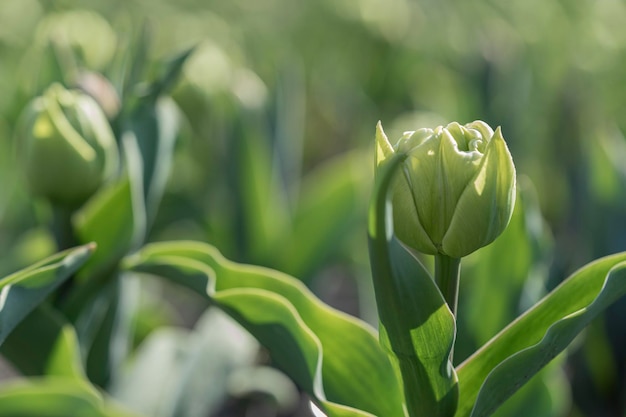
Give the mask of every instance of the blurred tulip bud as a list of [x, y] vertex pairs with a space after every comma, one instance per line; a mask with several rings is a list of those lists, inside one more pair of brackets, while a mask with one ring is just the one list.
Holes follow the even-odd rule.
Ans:
[[24, 111], [18, 127], [17, 147], [21, 163], [26, 174], [26, 180], [33, 194], [48, 198], [52, 203], [68, 206], [78, 206], [91, 196], [101, 184], [111, 177], [117, 170], [119, 162], [118, 150], [113, 133], [105, 115], [93, 98], [77, 90], [68, 90], [59, 84], [53, 84], [40, 96], [31, 101]]
[[401, 173], [391, 186], [395, 235], [405, 244], [416, 251], [428, 254], [441, 254], [456, 258], [461, 258], [492, 242], [501, 234], [508, 224], [514, 208], [516, 179], [513, 161], [499, 128], [495, 132], [483, 121], [475, 121], [463, 126], [455, 122], [432, 129], [423, 129], [405, 133], [394, 148], [389, 142], [379, 122], [376, 137], [377, 147], [376, 162], [378, 166], [395, 153], [403, 153], [408, 156], [402, 164]]
[[96, 72], [88, 71], [82, 71], [77, 78], [77, 88], [89, 95], [97, 102], [109, 120], [113, 120], [118, 114], [121, 108], [121, 104], [119, 95], [110, 81], [102, 75]]

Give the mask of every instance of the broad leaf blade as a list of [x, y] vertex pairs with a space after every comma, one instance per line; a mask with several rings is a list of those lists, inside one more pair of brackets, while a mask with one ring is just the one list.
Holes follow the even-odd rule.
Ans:
[[[170, 169], [174, 146], [177, 137], [179, 120], [178, 109], [172, 99], [164, 97], [158, 98], [144, 98], [130, 116], [123, 137], [123, 146], [129, 157], [128, 166], [134, 164], [141, 167], [141, 172], [131, 172], [131, 181], [136, 181], [135, 188], [142, 190], [148, 225], [152, 223], [162, 196]], [[134, 147], [129, 154], [129, 146]]]
[[401, 393], [391, 365], [377, 342], [375, 333], [365, 323], [332, 309], [321, 302], [295, 278], [264, 268], [237, 264], [224, 259], [214, 247], [200, 243], [181, 242], [149, 245], [128, 261], [128, 266], [135, 270], [153, 273], [175, 280], [208, 298], [239, 322], [268, 348], [277, 364], [308, 393], [317, 401], [324, 412], [330, 416], [403, 416]]
[[[282, 238], [281, 245], [284, 249], [278, 252], [280, 269], [299, 277], [304, 276], [321, 263], [330, 255], [335, 254], [338, 248], [354, 235], [355, 225], [365, 221], [366, 209], [362, 204], [369, 192], [371, 172], [364, 163], [364, 153], [357, 152], [337, 157], [319, 167], [305, 177], [300, 186], [300, 197], [288, 235]], [[298, 245], [291, 244], [297, 239]]]
[[395, 155], [378, 167], [376, 184], [370, 208], [369, 240], [372, 271], [381, 327], [381, 342], [386, 348], [403, 382], [406, 405], [410, 416], [415, 417], [425, 415], [436, 417], [453, 416], [457, 407], [458, 391], [457, 378], [450, 359], [456, 331], [455, 319], [433, 279], [417, 259], [393, 237], [393, 221], [387, 194], [394, 175], [405, 156]]
[[457, 417], [471, 416], [476, 417], [489, 415], [518, 388], [563, 350], [584, 327], [603, 310], [626, 293], [626, 253], [621, 253], [594, 261], [572, 275], [531, 309], [512, 323], [461, 365], [458, 368], [461, 397]]
[[134, 238], [134, 231], [138, 222], [133, 203], [133, 193], [128, 179], [124, 179], [119, 182], [111, 185], [101, 191], [93, 198], [74, 216], [74, 224], [80, 241], [93, 241], [97, 243], [99, 249], [81, 272], [82, 279], [86, 279], [94, 274], [99, 274], [115, 266], [130, 248]]
[[0, 353], [17, 369], [24, 375], [39, 375], [46, 374], [50, 364], [50, 360], [56, 349], [55, 344], [60, 338], [64, 321], [47, 303], [42, 303], [23, 319], [6, 338], [0, 349]]
[[58, 337], [52, 346], [52, 350], [47, 362], [46, 370], [46, 375], [73, 378], [77, 380], [85, 380], [86, 378], [82, 363], [78, 338], [73, 326], [65, 321], [59, 320], [59, 328]]
[[14, 365], [23, 375], [51, 375], [84, 379], [84, 372], [75, 331], [62, 316], [47, 303], [42, 303], [19, 323], [5, 341], [1, 348], [0, 353]]
[[[217, 309], [210, 308], [198, 321], [193, 331], [177, 328], [163, 327], [151, 333], [142, 343], [109, 387], [109, 392], [123, 404], [134, 410], [151, 417], [186, 417], [214, 415], [217, 410], [231, 390], [233, 375], [237, 370], [250, 369], [255, 365], [259, 344], [243, 329], [225, 314]], [[210, 388], [205, 384], [211, 380]]]
[[139, 417], [138, 415], [125, 411], [110, 403], [105, 401], [101, 395], [86, 382], [60, 377], [51, 377], [52, 378], [26, 380], [4, 385], [0, 391], [0, 417], [30, 416], [45, 417], [87, 416], [92, 417]]
[[4, 384], [0, 389], [0, 417], [30, 416], [45, 417], [87, 416], [96, 417], [139, 417], [121, 409], [109, 402], [87, 381], [81, 361], [81, 356], [77, 336], [73, 327], [64, 320], [55, 310], [44, 304], [31, 313], [10, 336], [3, 348], [11, 345], [10, 359], [17, 358], [20, 363], [28, 366], [19, 368], [29, 374], [45, 375], [45, 377], [27, 378]]
[[11, 331], [36, 307], [65, 280], [74, 273], [85, 263], [95, 249], [94, 245], [90, 244], [61, 252], [29, 267], [0, 280], [0, 344], [4, 341]]

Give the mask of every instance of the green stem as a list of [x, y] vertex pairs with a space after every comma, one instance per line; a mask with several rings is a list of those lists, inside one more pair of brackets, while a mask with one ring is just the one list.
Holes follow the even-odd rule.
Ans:
[[[74, 210], [66, 206], [54, 204], [51, 204], [52, 210], [52, 220], [51, 229], [57, 245], [57, 250], [60, 251], [79, 245], [72, 222], [72, 218]], [[56, 292], [56, 296], [53, 302], [56, 305], [64, 299], [74, 286], [75, 282], [73, 274], [67, 280], [62, 283]]]
[[52, 204], [52, 215], [53, 215], [51, 228], [57, 245], [57, 249], [61, 251], [72, 247], [77, 246], [78, 242], [75, 236], [72, 221], [73, 210], [69, 207]]
[[460, 273], [460, 258], [454, 258], [441, 254], [437, 254], [435, 257], [435, 281], [441, 292], [452, 313], [456, 316], [457, 305]]
[[[456, 320], [456, 313], [457, 307], [460, 276], [460, 268], [461, 258], [454, 258], [441, 254], [435, 254], [435, 281], [443, 295], [445, 300]], [[454, 345], [450, 352], [449, 359], [452, 363], [454, 352]]]

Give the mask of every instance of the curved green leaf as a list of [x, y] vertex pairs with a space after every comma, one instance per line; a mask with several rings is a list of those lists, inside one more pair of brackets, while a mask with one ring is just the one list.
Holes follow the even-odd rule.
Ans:
[[[318, 265], [327, 257], [337, 252], [337, 248], [346, 241], [346, 237], [351, 237], [351, 232], [355, 230], [354, 225], [365, 219], [366, 211], [362, 203], [366, 201], [371, 182], [371, 173], [364, 161], [364, 154], [360, 152], [354, 152], [336, 157], [317, 168], [306, 176], [300, 185], [300, 196], [288, 234], [279, 240], [279, 247], [285, 248], [275, 254], [279, 257], [280, 269], [300, 277], [310, 272], [314, 266]], [[306, 235], [306, 239], [297, 238]], [[298, 245], [292, 244], [296, 240]]]
[[95, 245], [89, 244], [58, 253], [29, 267], [15, 273], [0, 280], [0, 345], [4, 341], [11, 331], [37, 306], [66, 279], [78, 270], [90, 256], [95, 249]]
[[[106, 400], [86, 378], [82, 364], [78, 340], [74, 327], [45, 303], [28, 316], [11, 336], [12, 339], [16, 333], [21, 333], [22, 338], [12, 348], [12, 355], [21, 354], [19, 361], [26, 365], [27, 373], [36, 370], [38, 374], [45, 373], [46, 377], [26, 378], [3, 384], [0, 388], [0, 417], [65, 417], [70, 416], [93, 417], [138, 417], [138, 415], [127, 412]], [[31, 337], [26, 340], [23, 336]], [[5, 346], [10, 344], [9, 340]]]
[[457, 378], [450, 359], [456, 331], [455, 319], [439, 289], [430, 275], [417, 259], [393, 237], [393, 223], [387, 191], [394, 175], [406, 155], [399, 154], [384, 162], [378, 167], [376, 184], [371, 203], [369, 233], [371, 266], [380, 320], [381, 342], [386, 348], [403, 382], [407, 408], [410, 416], [429, 416], [436, 417], [453, 416], [457, 407], [458, 391]]
[[91, 199], [74, 217], [73, 221], [79, 240], [83, 242], [93, 241], [97, 243], [99, 249], [81, 272], [79, 281], [85, 281], [94, 274], [100, 274], [110, 269], [128, 252], [135, 237], [138, 220], [136, 211], [133, 202], [133, 191], [128, 177], [103, 189]]
[[195, 242], [179, 242], [148, 245], [136, 255], [127, 259], [126, 266], [134, 270], [158, 274], [177, 281], [206, 297], [234, 318], [256, 337], [271, 353], [274, 360], [303, 390], [310, 394], [328, 416], [372, 416], [403, 417], [402, 395], [391, 364], [379, 345], [374, 331], [367, 324], [322, 304], [299, 280], [269, 269], [233, 263], [227, 260], [212, 246]]
[[505, 400], [532, 376], [563, 350], [584, 327], [603, 310], [626, 293], [626, 253], [621, 253], [594, 261], [576, 272], [532, 308], [517, 319], [458, 367], [460, 391], [460, 399], [457, 417], [471, 416], [476, 417], [489, 415]]
[[0, 417], [65, 417], [70, 416], [93, 417], [138, 417], [138, 415], [126, 411], [104, 400], [100, 393], [86, 382], [60, 377], [45, 378], [24, 380], [3, 385], [0, 391]]

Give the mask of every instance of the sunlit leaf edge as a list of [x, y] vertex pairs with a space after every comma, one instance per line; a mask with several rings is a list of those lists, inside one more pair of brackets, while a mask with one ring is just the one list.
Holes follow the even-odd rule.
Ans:
[[0, 279], [0, 289], [8, 285], [27, 284], [25, 281], [31, 279], [36, 275], [40, 273], [48, 272], [55, 269], [67, 268], [67, 275], [71, 274], [77, 269], [89, 258], [96, 248], [96, 246], [93, 242], [88, 244], [65, 250], [52, 255], [27, 267]]

